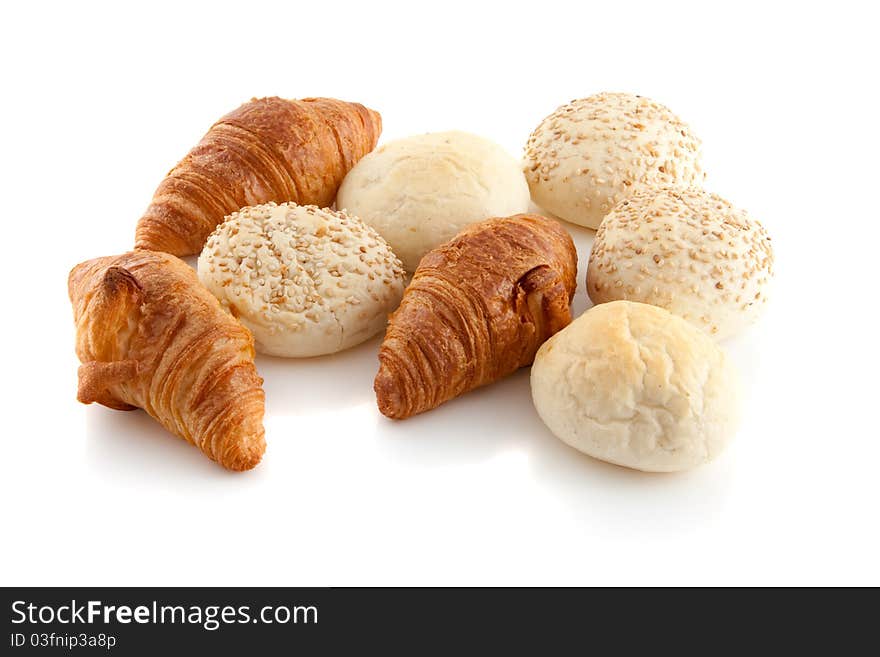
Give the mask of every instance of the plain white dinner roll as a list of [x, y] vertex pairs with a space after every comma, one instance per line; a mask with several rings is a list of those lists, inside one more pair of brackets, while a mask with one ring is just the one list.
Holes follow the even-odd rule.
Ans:
[[595, 458], [639, 470], [661, 472], [685, 470], [710, 461], [718, 455], [736, 431], [739, 404], [737, 376], [728, 358], [712, 339], [682, 319], [661, 308], [645, 304], [619, 301], [593, 307], [542, 345], [537, 354], [531, 372], [532, 395], [536, 409], [547, 427], [565, 443]]
[[245, 208], [229, 216], [210, 236], [198, 260], [198, 278], [254, 335], [257, 351], [271, 356], [306, 357], [336, 352], [361, 343], [385, 328], [388, 314], [399, 305], [405, 285], [405, 273], [400, 262], [383, 239], [372, 229], [354, 217], [313, 206], [271, 203]]
[[703, 182], [704, 176], [700, 164], [700, 141], [682, 121], [666, 107], [647, 98], [625, 93], [600, 93], [562, 106], [542, 121], [529, 138], [525, 153], [524, 169], [534, 201], [544, 209], [567, 221], [595, 229], [614, 206], [640, 188], [672, 185], [685, 187]]
[[495, 216], [508, 216], [529, 211], [529, 190], [519, 164], [496, 143], [466, 132], [453, 131], [415, 136], [394, 141], [380, 147], [361, 159], [346, 176], [339, 190], [336, 205], [359, 217], [378, 231], [402, 260], [407, 271], [413, 272], [427, 252], [451, 239], [469, 224]]
[[617, 206], [605, 219], [597, 232], [590, 256], [586, 281], [588, 294], [595, 304], [622, 299], [654, 304], [670, 310], [720, 340], [735, 335], [755, 320], [767, 302], [769, 285], [773, 276], [774, 256], [769, 236], [761, 224], [717, 195], [697, 189], [683, 190], [643, 190]]

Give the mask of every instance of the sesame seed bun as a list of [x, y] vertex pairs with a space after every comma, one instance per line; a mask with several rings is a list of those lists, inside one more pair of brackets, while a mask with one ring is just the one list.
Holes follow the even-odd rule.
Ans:
[[225, 219], [209, 238], [198, 260], [198, 278], [220, 300], [221, 304], [253, 332], [257, 351], [273, 356], [306, 357], [336, 352], [363, 342], [385, 328], [388, 314], [399, 304], [405, 284], [405, 274], [400, 262], [383, 239], [361, 221], [344, 213], [291, 203], [269, 204], [243, 208]]
[[696, 189], [684, 190], [642, 190], [619, 204], [605, 219], [597, 232], [590, 256], [586, 281], [588, 294], [595, 304], [626, 299], [660, 306], [682, 317], [719, 340], [735, 335], [757, 318], [767, 301], [774, 259], [770, 238], [761, 224], [717, 195]]
[[569, 222], [596, 229], [605, 215], [618, 203], [642, 188], [673, 185], [685, 187], [701, 183], [705, 179], [699, 163], [701, 142], [681, 120], [666, 107], [647, 98], [625, 93], [600, 93], [562, 106], [542, 121], [529, 138], [525, 153], [524, 170], [533, 200], [544, 209]]
[[496, 216], [507, 216], [527, 212], [529, 205], [529, 190], [517, 161], [499, 146], [484, 138], [464, 132], [453, 131], [415, 136], [391, 142], [377, 149], [359, 161], [344, 179], [337, 197], [337, 207], [344, 208], [375, 228], [388, 242], [410, 272], [415, 271], [421, 259], [427, 252], [451, 239], [469, 224]]
[[687, 322], [658, 307], [625, 301], [619, 301], [595, 306], [543, 344], [537, 353], [531, 373], [532, 397], [538, 413], [549, 429], [563, 442], [595, 458], [638, 470], [661, 472], [685, 470], [713, 460], [735, 434], [739, 408], [738, 381], [733, 366], [713, 340]]

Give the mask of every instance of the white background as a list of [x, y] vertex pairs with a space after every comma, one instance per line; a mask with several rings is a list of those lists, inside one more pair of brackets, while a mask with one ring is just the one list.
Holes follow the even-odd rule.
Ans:
[[[4, 3], [0, 11], [2, 68], [3, 399], [0, 583], [8, 585], [677, 584], [880, 584], [878, 370], [878, 48], [870, 3], [620, 3], [404, 3], [249, 3], [185, 7], [183, 2], [96, 6], [88, 3]], [[646, 475], [592, 461], [553, 438], [537, 418], [530, 401], [527, 370], [417, 418], [394, 424], [378, 415], [371, 389], [378, 339], [334, 357], [298, 361], [258, 358], [266, 389], [268, 452], [257, 470], [229, 474], [142, 414], [77, 404], [72, 317], [66, 294], [67, 271], [80, 260], [130, 249], [134, 227], [160, 179], [218, 117], [255, 95], [332, 96], [364, 103], [384, 115], [384, 140], [426, 131], [464, 129], [495, 139], [517, 157], [536, 123], [565, 101], [605, 90], [640, 92], [670, 106], [703, 138], [707, 186], [748, 210], [768, 227], [777, 252], [777, 285], [766, 315], [751, 331], [726, 345], [739, 365], [749, 396], [737, 441], [717, 462], [684, 475]], [[583, 278], [592, 233], [572, 227], [582, 258], [575, 312], [588, 306]]]

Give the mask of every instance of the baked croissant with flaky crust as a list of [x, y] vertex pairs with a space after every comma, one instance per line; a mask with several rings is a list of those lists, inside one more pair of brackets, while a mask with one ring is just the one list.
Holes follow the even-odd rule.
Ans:
[[97, 402], [114, 409], [129, 410], [139, 406], [170, 431], [200, 448], [207, 456], [230, 470], [249, 470], [259, 462], [265, 450], [263, 421], [265, 396], [254, 363], [253, 337], [237, 320], [222, 310], [218, 301], [198, 282], [195, 272], [182, 261], [166, 253], [138, 250], [121, 255], [93, 259], [77, 265], [70, 273], [68, 287], [76, 324], [76, 351], [80, 360], [78, 398], [83, 403]]
[[199, 254], [207, 238], [224, 217], [246, 206], [289, 201], [323, 207], [331, 205], [344, 176], [360, 159], [374, 148], [381, 132], [381, 118], [378, 113], [359, 104], [327, 98], [293, 100], [272, 97], [252, 100], [221, 118], [192, 150], [171, 170], [155, 192], [152, 202], [138, 223], [136, 231], [136, 248], [164, 251], [177, 255]]
[[532, 363], [539, 345], [571, 322], [570, 303], [576, 287], [577, 254], [570, 235], [558, 222], [538, 215], [521, 214], [506, 218], [489, 219], [466, 228], [453, 239], [423, 257], [397, 311], [393, 313], [379, 355], [380, 366], [374, 384], [379, 410], [388, 417], [402, 419], [431, 409], [470, 390], [492, 382]]

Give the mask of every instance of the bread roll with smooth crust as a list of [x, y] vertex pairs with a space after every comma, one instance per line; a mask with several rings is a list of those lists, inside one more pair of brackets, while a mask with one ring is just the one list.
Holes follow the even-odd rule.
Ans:
[[662, 307], [686, 319], [719, 340], [735, 335], [755, 320], [765, 306], [773, 273], [774, 256], [770, 238], [761, 224], [717, 195], [696, 189], [686, 190], [643, 190], [617, 206], [605, 219], [597, 232], [590, 256], [586, 282], [589, 296], [596, 304], [621, 299], [643, 302]]
[[570, 222], [596, 229], [605, 215], [618, 203], [642, 188], [674, 185], [685, 187], [701, 183], [705, 177], [700, 165], [700, 141], [682, 121], [666, 107], [647, 98], [625, 93], [600, 93], [562, 106], [542, 121], [530, 137], [526, 146], [524, 169], [533, 199], [541, 207]]
[[405, 285], [405, 274], [401, 264], [384, 240], [372, 229], [346, 213], [288, 203], [278, 205], [272, 203], [243, 209], [227, 218], [210, 236], [198, 261], [199, 280], [220, 300], [222, 305], [252, 331], [258, 352], [274, 356], [305, 357], [333, 353], [361, 343], [384, 329], [388, 315], [399, 304]]
[[529, 204], [529, 190], [519, 165], [507, 152], [491, 141], [469, 133], [454, 131], [415, 136], [388, 143], [364, 157], [346, 176], [339, 190], [336, 205], [350, 212], [378, 231], [402, 260], [407, 271], [413, 272], [427, 252], [451, 239], [469, 224], [496, 216], [506, 216], [527, 212]]
[[538, 413], [550, 430], [565, 443], [595, 458], [638, 470], [661, 472], [685, 470], [712, 460], [721, 452], [736, 430], [739, 403], [737, 377], [729, 360], [712, 339], [681, 318], [653, 305], [619, 301], [595, 306], [550, 339], [538, 351], [531, 372], [532, 397]]

